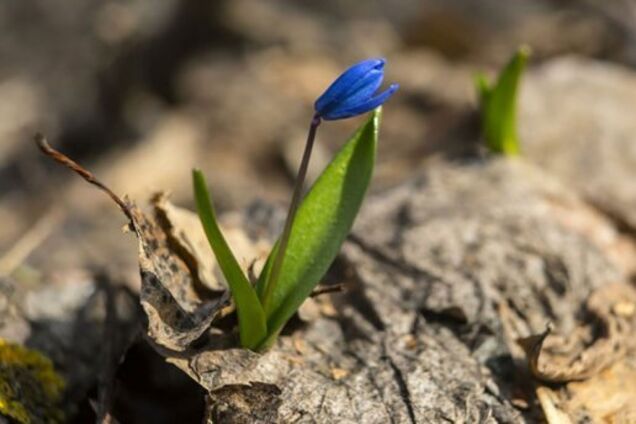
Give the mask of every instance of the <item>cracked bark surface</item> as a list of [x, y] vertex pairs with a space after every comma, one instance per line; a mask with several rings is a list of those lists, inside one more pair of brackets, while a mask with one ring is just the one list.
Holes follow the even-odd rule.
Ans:
[[[482, 161], [428, 164], [422, 175], [393, 189], [369, 198], [328, 280], [347, 284], [347, 292], [318, 298], [318, 317], [308, 322], [294, 321], [272, 349], [263, 354], [222, 346], [228, 339], [215, 337], [223, 331], [214, 325], [205, 343], [181, 347], [179, 352], [159, 350], [166, 358], [208, 390], [208, 422], [311, 423], [529, 422], [541, 415], [533, 395], [533, 383], [522, 348], [514, 340], [541, 333], [551, 321], [557, 335], [572, 333], [584, 323], [586, 299], [596, 290], [624, 280], [621, 264], [632, 260], [629, 242], [605, 219], [556, 182], [520, 161], [498, 159]], [[263, 205], [248, 210], [243, 218], [249, 234], [269, 234], [273, 215]], [[611, 341], [627, 346], [629, 335]], [[179, 304], [178, 292], [171, 292]]]
[[[370, 196], [325, 283], [347, 286], [346, 292], [310, 298], [270, 351], [260, 354], [238, 348], [234, 310], [223, 287], [210, 250], [206, 250], [195, 214], [172, 205], [162, 195], [152, 198], [153, 214], [146, 214], [131, 201], [124, 201], [96, 180], [89, 180], [108, 193], [126, 215], [139, 242], [139, 262], [142, 279], [140, 301], [146, 315], [146, 339], [157, 352], [207, 390], [207, 421], [226, 423], [305, 423], [534, 422], [555, 413], [591, 423], [609, 417], [625, 423], [636, 416], [635, 360], [636, 290], [627, 278], [636, 260], [634, 241], [605, 217], [555, 180], [522, 161], [505, 158], [429, 162], [416, 177], [392, 189]], [[226, 217], [224, 229], [246, 271], [261, 258], [280, 228], [282, 217], [275, 209], [259, 203], [242, 214]], [[601, 404], [596, 391], [603, 390]]]

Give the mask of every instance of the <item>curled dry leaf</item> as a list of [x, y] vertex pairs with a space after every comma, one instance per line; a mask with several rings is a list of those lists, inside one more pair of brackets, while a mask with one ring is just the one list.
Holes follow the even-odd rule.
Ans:
[[167, 348], [179, 351], [185, 350], [189, 344], [201, 336], [227, 304], [227, 297], [218, 297], [213, 301], [204, 301], [202, 294], [197, 270], [188, 266], [188, 260], [179, 254], [179, 249], [174, 249], [171, 245], [169, 237], [155, 219], [146, 215], [132, 203], [128, 203], [132, 219], [132, 227], [138, 238], [139, 250], [139, 262], [142, 284], [140, 299], [143, 308], [148, 318], [148, 334], [154, 342]]
[[[187, 373], [202, 386], [211, 392], [227, 385], [248, 385], [256, 381], [273, 384], [279, 381], [284, 376], [284, 371], [280, 365], [288, 362], [288, 355], [284, 355], [277, 349], [269, 351], [263, 354], [258, 354], [249, 350], [235, 348], [237, 349], [209, 350], [197, 352], [187, 357], [172, 356], [167, 360]], [[276, 372], [271, 372], [276, 368]]]
[[631, 285], [615, 283], [603, 286], [592, 293], [586, 303], [587, 314], [592, 318], [593, 324], [579, 327], [568, 336], [552, 336], [550, 328], [542, 334], [518, 340], [527, 355], [532, 373], [539, 379], [549, 382], [566, 382], [587, 379], [598, 374], [622, 358], [627, 351], [636, 347], [636, 291]]
[[[158, 193], [150, 200], [155, 212], [153, 216], [144, 213], [132, 203], [128, 203], [133, 228], [139, 243], [139, 263], [142, 280], [140, 300], [148, 318], [148, 335], [157, 344], [176, 351], [184, 351], [195, 340], [202, 336], [215, 320], [226, 314], [231, 309], [229, 293], [204, 234], [198, 216], [189, 210], [180, 208], [170, 203], [165, 193]], [[237, 227], [223, 229], [237, 256], [244, 259], [242, 263], [244, 270], [250, 267], [250, 258], [266, 257], [263, 253], [269, 246], [261, 241], [252, 242], [247, 235]], [[226, 332], [220, 331], [224, 336], [232, 336]], [[223, 337], [219, 344], [226, 343]]]
[[[36, 135], [35, 140], [39, 148], [48, 156], [79, 175], [88, 182], [106, 193], [118, 206], [129, 220], [129, 228], [136, 234], [138, 241], [138, 257], [142, 282], [140, 300], [148, 319], [148, 335], [156, 344], [175, 351], [183, 351], [209, 328], [211, 323], [229, 303], [229, 296], [209, 295], [210, 291], [201, 283], [200, 275], [189, 252], [176, 242], [171, 232], [165, 228], [172, 228], [171, 224], [156, 210], [155, 216], [147, 215], [130, 200], [121, 198], [100, 181], [90, 172], [68, 157], [52, 148], [42, 135]], [[161, 194], [155, 199], [162, 199]]]
[[565, 385], [557, 386], [541, 386], [537, 388], [536, 393], [548, 424], [593, 423], [631, 423], [636, 422], [636, 361], [632, 351], [603, 371], [585, 380], [571, 382]]

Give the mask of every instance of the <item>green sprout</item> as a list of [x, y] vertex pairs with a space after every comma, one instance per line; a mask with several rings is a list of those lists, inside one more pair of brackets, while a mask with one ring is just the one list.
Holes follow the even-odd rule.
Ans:
[[[282, 234], [272, 249], [261, 273], [253, 286], [240, 267], [219, 228], [203, 174], [198, 170], [193, 170], [193, 183], [198, 214], [220, 268], [227, 282], [237, 310], [241, 346], [257, 351], [269, 348], [274, 342], [283, 327], [319, 283], [336, 257], [357, 215], [370, 182], [375, 162], [382, 104], [399, 88], [394, 83], [385, 91], [375, 94], [383, 79], [385, 60], [380, 58], [365, 60], [349, 68], [316, 101], [303, 156], [294, 188], [288, 214]], [[342, 147], [303, 198], [303, 186], [317, 130], [322, 121], [344, 119], [362, 114], [373, 110], [370, 117]]]
[[273, 262], [277, 256], [279, 241], [272, 250], [254, 288], [251, 284], [231, 251], [219, 228], [208, 193], [204, 175], [198, 170], [193, 170], [193, 182], [198, 213], [204, 229], [236, 304], [241, 345], [252, 350], [264, 349], [271, 345], [284, 325], [311, 293], [335, 258], [351, 227], [359, 209], [371, 177], [374, 164], [381, 113], [378, 108], [347, 142], [316, 181], [299, 206], [292, 224], [278, 280], [270, 291], [270, 302], [265, 310], [263, 306], [266, 292], [266, 282], [271, 272]]
[[488, 148], [493, 152], [511, 156], [520, 154], [520, 145], [517, 131], [516, 116], [517, 99], [519, 83], [530, 54], [530, 48], [526, 46], [521, 46], [500, 74], [495, 84], [490, 84], [483, 72], [475, 76], [475, 83], [480, 98], [482, 132]]

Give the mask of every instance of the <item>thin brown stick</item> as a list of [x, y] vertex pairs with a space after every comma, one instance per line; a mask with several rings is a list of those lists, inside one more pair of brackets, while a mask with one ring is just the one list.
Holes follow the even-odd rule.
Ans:
[[311, 298], [330, 293], [341, 292], [342, 292], [346, 289], [344, 284], [335, 284], [328, 286], [324, 287], [313, 290], [311, 294], [310, 295]]
[[133, 222], [133, 217], [129, 207], [124, 201], [101, 182], [89, 171], [62, 153], [52, 148], [46, 139], [42, 134], [38, 133], [33, 139], [42, 152], [64, 166], [78, 174], [87, 182], [97, 187], [108, 195], [115, 202], [130, 221]]

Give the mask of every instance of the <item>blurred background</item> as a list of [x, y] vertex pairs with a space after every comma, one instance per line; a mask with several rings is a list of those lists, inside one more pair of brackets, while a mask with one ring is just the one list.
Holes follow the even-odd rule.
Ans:
[[[463, 143], [473, 141], [474, 122], [466, 118], [476, 105], [471, 75], [478, 70], [497, 71], [521, 43], [533, 47], [532, 67], [558, 56], [575, 54], [632, 66], [636, 63], [636, 5], [629, 1], [560, 0], [526, 1], [416, 0], [355, 2], [351, 1], [264, 1], [144, 0], [122, 1], [72, 0], [60, 1], [3, 1], [0, 10], [0, 253], [8, 249], [39, 221], [44, 229], [63, 226], [64, 243], [78, 244], [93, 261], [113, 264], [114, 257], [102, 258], [104, 243], [115, 243], [121, 261], [134, 263], [133, 247], [117, 230], [125, 221], [104, 196], [38, 153], [32, 142], [34, 132], [43, 132], [52, 144], [92, 170], [116, 192], [142, 202], [155, 190], [169, 190], [177, 203], [191, 205], [190, 168], [201, 167], [207, 174], [220, 210], [242, 208], [259, 198], [271, 202], [284, 202], [289, 193], [295, 161], [299, 158], [314, 100], [345, 67], [370, 55], [387, 57], [387, 81], [398, 81], [403, 87], [385, 111], [381, 148], [375, 184], [377, 188], [397, 183], [416, 169], [424, 158], [436, 153], [461, 151]], [[84, 263], [76, 249], [66, 250], [55, 237], [46, 237], [50, 242], [33, 252], [29, 265], [55, 264], [54, 270]], [[323, 125], [314, 165], [316, 169], [358, 124], [356, 119]], [[86, 234], [84, 226], [102, 226], [106, 234], [96, 237]]]
[[[127, 221], [107, 197], [39, 153], [31, 139], [36, 132], [44, 133], [52, 145], [89, 168], [117, 194], [126, 194], [142, 205], [157, 190], [169, 191], [175, 204], [192, 207], [190, 169], [197, 166], [206, 172], [218, 210], [240, 210], [259, 200], [282, 206], [288, 197], [315, 100], [342, 70], [361, 59], [374, 56], [387, 57], [386, 82], [400, 82], [401, 90], [386, 104], [373, 191], [393, 186], [416, 172], [425, 160], [436, 156], [457, 157], [472, 151], [478, 138], [473, 74], [480, 69], [493, 76], [522, 43], [533, 48], [520, 108], [520, 127], [528, 158], [564, 178], [627, 225], [636, 222], [627, 211], [636, 201], [634, 190], [624, 187], [614, 196], [605, 189], [636, 165], [634, 110], [636, 103], [636, 2], [629, 0], [370, 0], [366, 1], [260, 0], [6, 0], [0, 3], [0, 275], [11, 275], [13, 287], [82, 281], [88, 269], [105, 268], [133, 291], [138, 287], [135, 241], [119, 231]], [[322, 125], [313, 166], [316, 173], [360, 122], [360, 118]], [[592, 119], [587, 119], [605, 94], [613, 96]], [[580, 172], [593, 176], [592, 182], [580, 178]], [[567, 149], [576, 144], [577, 154]]]

